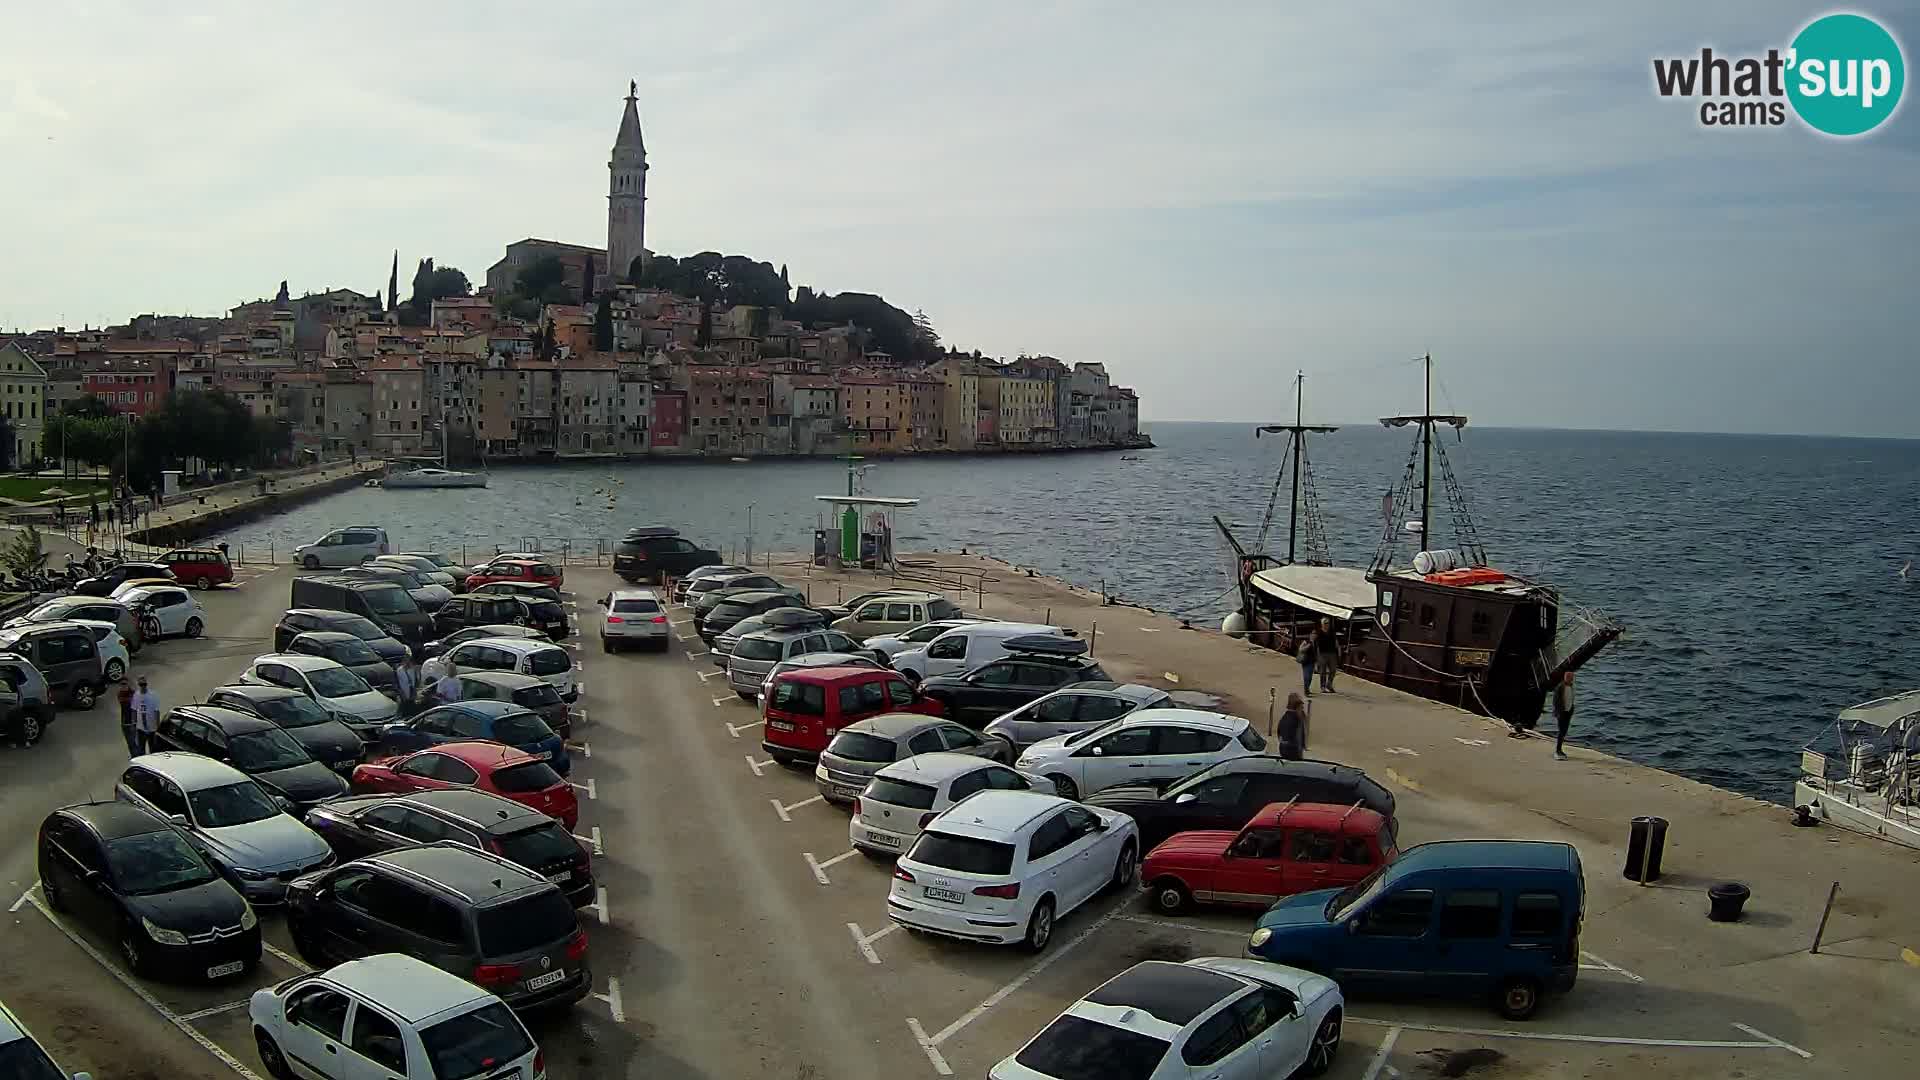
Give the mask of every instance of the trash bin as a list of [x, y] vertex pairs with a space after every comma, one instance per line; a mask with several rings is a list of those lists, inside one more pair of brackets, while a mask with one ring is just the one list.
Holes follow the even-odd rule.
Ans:
[[1741, 882], [1719, 882], [1708, 889], [1710, 902], [1709, 919], [1713, 921], [1726, 922], [1738, 921], [1741, 917], [1743, 906], [1750, 896], [1750, 888]]
[[1630, 839], [1623, 875], [1633, 881], [1641, 881], [1644, 861], [1644, 880], [1652, 881], [1660, 879], [1663, 849], [1669, 822], [1664, 818], [1644, 816], [1631, 819]]

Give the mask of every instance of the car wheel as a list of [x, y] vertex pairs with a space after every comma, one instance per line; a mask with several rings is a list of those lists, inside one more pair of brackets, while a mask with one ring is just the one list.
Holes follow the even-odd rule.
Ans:
[[320, 562], [316, 556], [309, 554], [302, 559], [302, 564], [305, 569], [311, 571], [320, 569]]
[[612, 654], [616, 651], [613, 644], [610, 639], [603, 637], [602, 639], [603, 653], [608, 654]]
[[771, 758], [778, 764], [784, 767], [791, 767], [796, 764], [796, 760], [792, 755], [783, 753], [776, 751], [769, 751]]
[[995, 761], [1011, 766], [1017, 761], [1019, 754], [1018, 749], [1010, 738], [999, 735], [994, 735], [989, 737], [1001, 744], [992, 755]]
[[736, 691], [737, 696], [741, 699], [750, 703], [755, 701], [757, 696], [752, 693], [743, 691]]
[[1051, 897], [1042, 899], [1036, 907], [1029, 923], [1022, 945], [1025, 950], [1032, 953], [1038, 953], [1044, 950], [1052, 938], [1054, 919], [1054, 905]]
[[1539, 1002], [1539, 983], [1530, 977], [1514, 977], [1507, 980], [1502, 987], [1499, 1007], [1501, 1015], [1506, 1019], [1518, 1021], [1530, 1018], [1537, 1009]]
[[1062, 774], [1051, 774], [1046, 778], [1054, 784], [1058, 796], [1065, 799], [1077, 801], [1079, 797], [1077, 785], [1072, 779]]
[[55, 912], [64, 912], [68, 910], [63, 897], [60, 893], [57, 884], [43, 872], [41, 878], [41, 887], [42, 895], [49, 909]]
[[868, 859], [875, 862], [892, 862], [897, 858], [896, 853], [863, 846], [858, 846], [857, 850]]
[[89, 710], [95, 705], [97, 690], [92, 684], [83, 682], [75, 686], [71, 694], [71, 699], [74, 706], [83, 710]]
[[204, 628], [204, 623], [198, 616], [189, 618], [184, 627], [185, 635], [189, 638], [199, 638], [203, 632]]
[[296, 1080], [295, 1076], [288, 1067], [282, 1052], [273, 1038], [263, 1030], [256, 1028], [255, 1033], [257, 1052], [269, 1076], [276, 1080]]
[[212, 589], [215, 583], [210, 577], [202, 577], [195, 582], [195, 588], [201, 591], [208, 591]]
[[304, 960], [316, 968], [323, 969], [329, 966], [325, 958], [307, 933], [290, 922], [288, 924], [289, 935], [296, 953]]
[[30, 711], [23, 714], [18, 724], [16, 732], [16, 742], [23, 748], [32, 746], [44, 736], [44, 723], [37, 713]]
[[129, 973], [138, 976], [146, 975], [147, 965], [145, 949], [136, 936], [140, 931], [130, 922], [123, 927], [119, 942], [122, 958], [126, 962]]
[[1342, 1031], [1342, 1018], [1340, 1009], [1334, 1008], [1321, 1023], [1308, 1049], [1307, 1058], [1296, 1075], [1308, 1077], [1321, 1075], [1328, 1071], [1337, 1053]]
[[126, 673], [125, 664], [117, 657], [109, 660], [105, 666], [104, 673], [107, 682], [118, 683], [123, 681]]
[[1117, 890], [1125, 888], [1133, 883], [1138, 866], [1135, 843], [1129, 839], [1125, 844], [1115, 866], [1109, 887]]
[[909, 669], [898, 672], [907, 680], [910, 685], [916, 685], [920, 682], [922, 677], [917, 673]]
[[1183, 913], [1190, 905], [1192, 901], [1191, 892], [1177, 879], [1167, 878], [1154, 882], [1149, 891], [1150, 901], [1155, 910], [1170, 915]]

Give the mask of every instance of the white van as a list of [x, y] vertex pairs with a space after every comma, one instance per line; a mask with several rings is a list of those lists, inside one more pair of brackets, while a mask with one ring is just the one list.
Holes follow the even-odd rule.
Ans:
[[1006, 640], [1031, 635], [1078, 636], [1076, 631], [1062, 627], [1039, 624], [1001, 622], [985, 622], [959, 626], [945, 632], [921, 647], [901, 651], [892, 657], [891, 666], [916, 682], [929, 676], [964, 673], [990, 661], [1009, 655], [1010, 651], [1005, 645]]

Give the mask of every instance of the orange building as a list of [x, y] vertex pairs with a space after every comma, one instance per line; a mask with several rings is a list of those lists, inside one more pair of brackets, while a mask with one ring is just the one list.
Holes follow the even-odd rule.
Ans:
[[854, 448], [885, 452], [907, 449], [911, 435], [912, 395], [909, 387], [890, 376], [863, 374], [847, 374], [840, 377], [842, 409]]

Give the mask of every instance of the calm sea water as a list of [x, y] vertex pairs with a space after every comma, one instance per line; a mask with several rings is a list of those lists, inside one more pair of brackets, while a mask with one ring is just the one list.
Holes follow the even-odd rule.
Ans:
[[[1920, 489], [1920, 442], [1745, 436], [1472, 429], [1447, 447], [1470, 497], [1493, 564], [1559, 584], [1568, 599], [1623, 620], [1628, 633], [1583, 672], [1575, 740], [1733, 790], [1781, 802], [1788, 800], [1799, 749], [1839, 707], [1920, 684], [1920, 572], [1910, 587], [1896, 572], [1918, 547], [1908, 518]], [[1231, 604], [1228, 552], [1209, 519], [1217, 512], [1251, 540], [1266, 508], [1284, 444], [1238, 424], [1151, 424], [1159, 448], [1129, 462], [1118, 453], [1016, 458], [877, 462], [864, 478], [867, 493], [921, 498], [897, 520], [903, 550], [970, 548], [1215, 625]], [[667, 523], [726, 551], [747, 545], [750, 507], [754, 551], [810, 550], [822, 495], [846, 490], [845, 465], [815, 461], [497, 468], [486, 492], [350, 490], [230, 532], [228, 542], [289, 548], [347, 523], [383, 524], [405, 546], [482, 554], [525, 537], [614, 537], [633, 525]], [[1410, 445], [1407, 433], [1353, 425], [1313, 443], [1311, 459], [1337, 562], [1365, 565], [1379, 537], [1380, 495], [1400, 477]], [[1285, 493], [1274, 528], [1284, 548]]]

